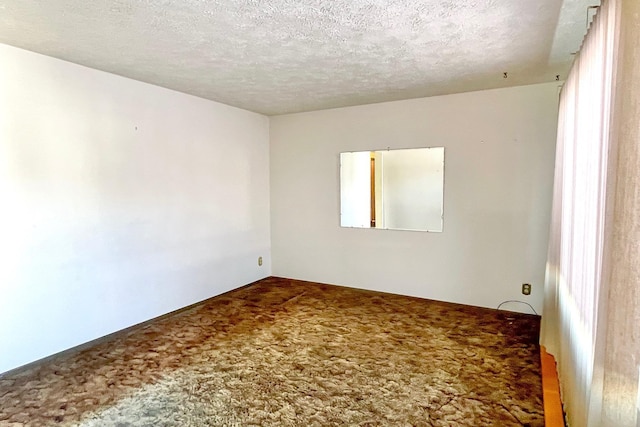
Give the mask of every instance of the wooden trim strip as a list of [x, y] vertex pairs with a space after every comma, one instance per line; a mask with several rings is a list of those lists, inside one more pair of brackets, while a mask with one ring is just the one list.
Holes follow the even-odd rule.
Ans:
[[547, 352], [545, 346], [540, 346], [541, 355], [542, 379], [545, 427], [565, 427], [565, 423], [558, 378], [555, 358]]
[[376, 228], [376, 191], [375, 184], [376, 180], [375, 171], [376, 170], [375, 163], [376, 161], [375, 156], [375, 152], [371, 152], [370, 155], [370, 228]]

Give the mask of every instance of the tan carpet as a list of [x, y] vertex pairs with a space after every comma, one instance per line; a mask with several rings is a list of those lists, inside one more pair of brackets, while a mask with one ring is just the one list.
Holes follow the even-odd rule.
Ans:
[[0, 425], [165, 426], [397, 426], [544, 426], [543, 417], [538, 337], [539, 317], [283, 279], [270, 278], [211, 300], [203, 304], [77, 354], [65, 356], [37, 368], [0, 378]]

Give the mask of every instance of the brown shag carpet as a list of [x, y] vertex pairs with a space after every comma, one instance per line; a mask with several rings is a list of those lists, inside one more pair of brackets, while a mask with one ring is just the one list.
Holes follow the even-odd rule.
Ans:
[[37, 367], [0, 377], [0, 425], [168, 426], [544, 426], [538, 341], [539, 317], [286, 279], [269, 278], [213, 299], [77, 353], [60, 357]]

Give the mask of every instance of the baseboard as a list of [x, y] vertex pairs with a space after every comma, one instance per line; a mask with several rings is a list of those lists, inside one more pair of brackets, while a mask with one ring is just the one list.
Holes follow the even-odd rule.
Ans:
[[267, 277], [211, 297], [145, 321], [78, 345], [54, 354], [0, 373], [0, 380], [4, 377], [11, 376], [21, 373], [39, 366], [53, 361], [59, 358], [67, 357], [91, 347], [107, 342], [119, 339], [135, 331], [140, 329], [153, 322], [172, 316], [200, 305], [205, 304], [211, 300], [226, 294], [232, 292], [248, 287], [271, 276]]

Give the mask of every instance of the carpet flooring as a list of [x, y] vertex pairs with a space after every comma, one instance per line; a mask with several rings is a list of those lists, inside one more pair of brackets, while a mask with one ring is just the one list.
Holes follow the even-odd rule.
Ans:
[[308, 426], [544, 426], [538, 337], [539, 317], [280, 278], [268, 278], [120, 335], [85, 350], [64, 355], [37, 366], [0, 377], [0, 426], [15, 426]]

